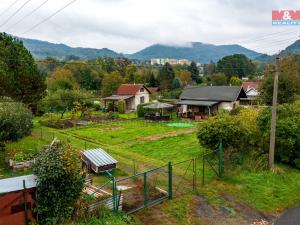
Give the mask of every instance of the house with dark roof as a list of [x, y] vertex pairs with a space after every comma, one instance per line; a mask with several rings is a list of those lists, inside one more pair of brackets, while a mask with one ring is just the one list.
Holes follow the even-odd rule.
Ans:
[[226, 110], [230, 111], [240, 105], [240, 99], [248, 98], [244, 90], [241, 86], [187, 86], [183, 91], [177, 104], [179, 105], [179, 115], [184, 118], [201, 119], [207, 115], [209, 116], [215, 114], [220, 110]]
[[137, 109], [137, 105], [149, 102], [150, 98], [151, 91], [146, 87], [142, 84], [121, 84], [114, 95], [104, 98], [104, 103], [106, 110], [108, 102], [112, 102], [115, 107], [117, 102], [122, 100], [125, 101], [125, 111], [133, 111]]

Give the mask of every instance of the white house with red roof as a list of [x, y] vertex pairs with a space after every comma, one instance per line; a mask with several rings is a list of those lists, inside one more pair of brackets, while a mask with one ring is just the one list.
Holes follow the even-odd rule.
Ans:
[[242, 83], [242, 86], [246, 93], [248, 97], [253, 98], [257, 97], [259, 95], [259, 91], [258, 91], [260, 83], [259, 81], [246, 81]]
[[122, 100], [125, 101], [125, 111], [132, 111], [136, 110], [139, 104], [148, 103], [150, 99], [150, 95], [151, 93], [149, 89], [142, 84], [121, 84], [114, 95], [104, 98], [105, 109], [106, 107], [107, 109], [107, 104], [108, 102], [112, 102], [115, 107], [117, 102]]

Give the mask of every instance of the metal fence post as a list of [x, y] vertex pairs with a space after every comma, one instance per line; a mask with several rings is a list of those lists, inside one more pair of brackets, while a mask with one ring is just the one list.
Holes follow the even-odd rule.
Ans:
[[195, 190], [195, 188], [196, 182], [195, 184], [196, 180], [196, 175], [195, 177], [196, 173], [195, 168], [195, 163], [196, 159], [194, 158], [193, 157], [192, 162], [193, 166], [192, 164], [193, 172], [193, 190]]
[[222, 177], [222, 156], [223, 150], [222, 143], [220, 143], [219, 148], [219, 152], [220, 150], [219, 155], [219, 177]]
[[204, 176], [205, 172], [204, 174], [205, 166], [205, 156], [203, 153], [202, 160], [202, 185], [204, 185]]
[[136, 164], [134, 158], [133, 161], [133, 175], [136, 175]]
[[115, 177], [112, 177], [112, 186], [113, 200], [113, 210], [116, 211], [117, 211], [116, 207], [117, 209], [116, 199], [117, 201], [116, 194], [116, 186]]
[[144, 172], [144, 207], [147, 207], [148, 203], [147, 188], [147, 172]]
[[168, 198], [171, 199], [173, 198], [172, 187], [172, 164], [170, 161], [168, 164], [168, 177], [169, 175], [168, 180]]

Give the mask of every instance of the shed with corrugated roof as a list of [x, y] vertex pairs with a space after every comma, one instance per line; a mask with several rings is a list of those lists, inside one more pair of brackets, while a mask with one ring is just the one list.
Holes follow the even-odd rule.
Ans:
[[81, 159], [83, 163], [83, 165], [88, 171], [92, 171], [96, 173], [98, 173], [112, 170], [112, 169], [116, 168], [117, 160], [116, 160], [101, 148], [96, 148], [98, 149], [91, 149], [83, 151], [82, 151], [81, 155]]

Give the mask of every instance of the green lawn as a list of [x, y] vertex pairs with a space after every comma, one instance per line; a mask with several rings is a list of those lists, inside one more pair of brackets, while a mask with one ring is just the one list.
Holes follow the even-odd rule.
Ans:
[[234, 180], [229, 177], [227, 182], [232, 185], [232, 194], [234, 194], [256, 208], [262, 211], [267, 212], [281, 211], [286, 208], [293, 206], [299, 202], [300, 202], [300, 196], [299, 192], [300, 188], [300, 170], [292, 169], [282, 165], [277, 165], [281, 172], [275, 172], [275, 173], [267, 171], [256, 172], [242, 171], [237, 174], [233, 174]]
[[170, 127], [164, 122], [144, 122], [144, 120], [128, 120], [130, 121], [124, 120], [126, 121], [120, 121], [109, 123], [105, 123], [96, 125], [89, 127], [77, 128], [71, 129], [66, 132], [76, 135], [105, 144], [112, 145], [124, 143], [124, 142], [137, 141], [139, 138], [146, 137], [153, 135], [161, 134], [175, 131], [183, 128], [174, 127]]
[[181, 161], [185, 159], [189, 159], [198, 156], [203, 152], [203, 148], [200, 147], [197, 139], [195, 134], [193, 132], [192, 134], [180, 135], [175, 137], [163, 138], [158, 140], [142, 142], [142, 141], [135, 142], [134, 144], [125, 146], [128, 151], [143, 155], [147, 157], [165, 161], [166, 162], [170, 161], [174, 162]]

